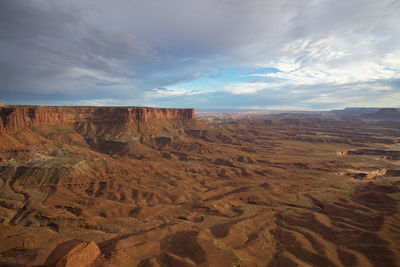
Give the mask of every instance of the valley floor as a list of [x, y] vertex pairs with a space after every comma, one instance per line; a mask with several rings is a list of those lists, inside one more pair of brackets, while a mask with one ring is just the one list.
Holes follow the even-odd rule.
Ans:
[[31, 128], [12, 133], [1, 133], [0, 194], [0, 266], [23, 266], [28, 263], [27, 252], [39, 248], [53, 248], [61, 242], [76, 237], [86, 240], [94, 240], [102, 252], [92, 266], [202, 266], [400, 266], [400, 128], [398, 123], [354, 120], [310, 118], [266, 119], [242, 120], [219, 124], [196, 124], [192, 127], [166, 129], [160, 134], [151, 134], [116, 140], [103, 140], [95, 145], [84, 142], [85, 138], [69, 126], [45, 129]]

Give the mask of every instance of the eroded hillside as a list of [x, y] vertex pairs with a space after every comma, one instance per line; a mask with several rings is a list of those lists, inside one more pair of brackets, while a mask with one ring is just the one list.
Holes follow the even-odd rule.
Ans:
[[76, 237], [96, 241], [102, 251], [93, 266], [101, 266], [107, 263], [123, 266], [395, 266], [400, 263], [400, 216], [398, 204], [400, 197], [399, 126], [389, 121], [336, 118], [290, 118], [277, 116], [254, 120], [241, 120], [214, 125], [202, 123], [195, 119], [193, 110], [136, 108], [42, 107], [1, 107], [2, 117], [0, 139], [0, 220], [1, 262], [26, 264], [26, 251], [42, 247], [53, 247], [62, 241]]

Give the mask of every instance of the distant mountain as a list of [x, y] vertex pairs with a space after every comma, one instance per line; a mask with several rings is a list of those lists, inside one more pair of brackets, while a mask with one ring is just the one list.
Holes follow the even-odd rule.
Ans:
[[329, 111], [329, 113], [337, 115], [353, 116], [357, 117], [361, 116], [364, 117], [368, 117], [370, 116], [375, 117], [388, 116], [392, 116], [398, 113], [400, 114], [399, 112], [399, 108], [370, 108], [350, 107], [342, 110], [335, 110]]
[[364, 114], [373, 113], [378, 111], [380, 109], [378, 108], [363, 108], [354, 107], [350, 107], [340, 110], [333, 110], [329, 112], [339, 115], [349, 115], [358, 116]]
[[365, 118], [382, 119], [400, 119], [400, 113], [398, 109], [394, 108], [381, 108], [376, 112], [367, 114], [363, 114], [364, 119]]

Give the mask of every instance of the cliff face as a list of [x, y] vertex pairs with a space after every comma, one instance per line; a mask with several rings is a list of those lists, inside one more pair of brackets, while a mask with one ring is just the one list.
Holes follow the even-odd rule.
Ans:
[[122, 125], [135, 127], [151, 120], [175, 120], [183, 122], [195, 118], [195, 113], [194, 109], [151, 108], [147, 107], [48, 107], [44, 106], [26, 107], [21, 107], [0, 107], [0, 130], [11, 131], [15, 131], [26, 128], [30, 126], [51, 125], [60, 124], [71, 124], [73, 125], [90, 122], [95, 124], [100, 123], [105, 124]]
[[56, 107], [1, 107], [0, 110], [1, 121], [0, 122], [0, 129], [10, 131], [15, 131], [26, 128], [26, 127], [47, 124], [55, 124], [59, 123], [64, 122], [63, 113]]

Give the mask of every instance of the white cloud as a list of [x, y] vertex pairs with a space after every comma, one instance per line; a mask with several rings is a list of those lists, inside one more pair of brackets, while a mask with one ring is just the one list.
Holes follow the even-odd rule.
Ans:
[[[81, 100], [76, 104], [83, 106], [109, 106], [118, 105], [119, 101], [109, 98], [111, 99], [95, 99]], [[69, 104], [71, 104], [70, 102]]]
[[[257, 77], [270, 78], [267, 87], [271, 87], [271, 83], [279, 87], [289, 86], [318, 85], [326, 84], [333, 85], [341, 85], [353, 83], [363, 83], [381, 80], [400, 79], [400, 49], [388, 54], [378, 55], [373, 51], [375, 44], [371, 46], [371, 42], [359, 41], [349, 46], [343, 45], [347, 42], [337, 37], [330, 37], [314, 41], [306, 40], [297, 40], [285, 45], [284, 50], [286, 55], [266, 62], [263, 67], [275, 68], [280, 71], [273, 73], [270, 72], [253, 75]], [[261, 86], [258, 81], [257, 86]]]
[[145, 95], [148, 97], [158, 98], [162, 98], [180, 96], [193, 96], [210, 93], [210, 92], [214, 92], [214, 90], [202, 90], [200, 91], [187, 88], [183, 88], [175, 87], [171, 86], [173, 87], [163, 88], [155, 88], [151, 91], [150, 91]]
[[237, 83], [229, 84], [225, 85], [224, 90], [225, 91], [234, 94], [254, 94], [262, 90], [264, 90], [268, 88], [271, 88], [271, 84], [260, 82], [248, 83], [244, 82], [242, 83]]

